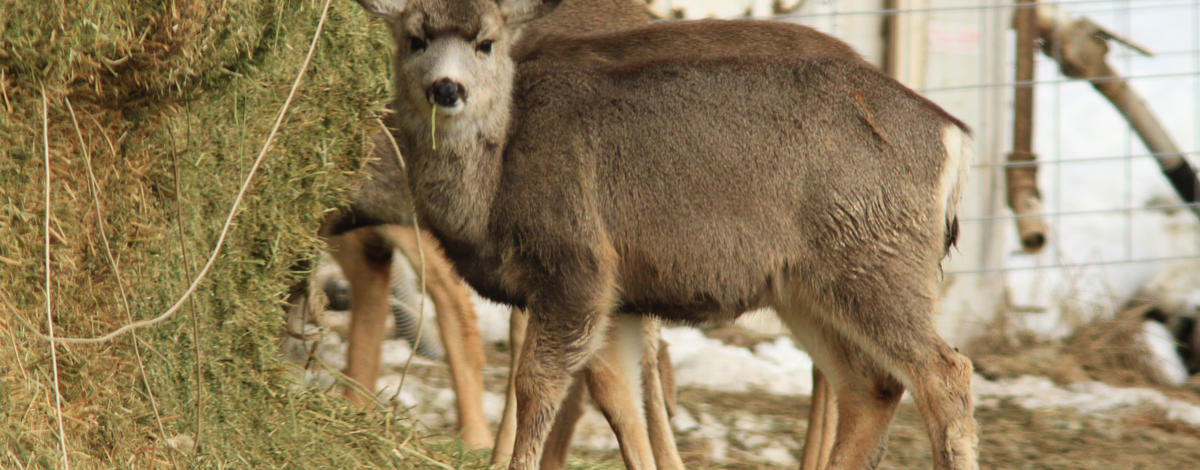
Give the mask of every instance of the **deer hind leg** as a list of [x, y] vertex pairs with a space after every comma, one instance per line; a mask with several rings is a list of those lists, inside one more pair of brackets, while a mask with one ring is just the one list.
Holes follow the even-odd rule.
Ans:
[[494, 466], [508, 461], [512, 456], [517, 428], [517, 416], [516, 377], [525, 341], [528, 322], [528, 313], [518, 308], [512, 308], [510, 314], [510, 363], [504, 410], [500, 421], [495, 445], [490, 463]]
[[[867, 321], [844, 325], [847, 332], [866, 354], [872, 354], [875, 363], [889, 372], [889, 381], [893, 381], [898, 389], [905, 386], [913, 392], [915, 400], [924, 419], [933, 451], [934, 468], [940, 470], [978, 470], [977, 451], [978, 439], [970, 389], [972, 365], [968, 358], [959, 353], [938, 336], [930, 321], [935, 307], [932, 295], [916, 302], [897, 302], [880, 309], [884, 315], [874, 315], [878, 323], [872, 325]], [[887, 315], [907, 306], [909, 312], [922, 312], [921, 317], [898, 318]], [[876, 380], [872, 392], [886, 395], [893, 386], [884, 381]], [[839, 406], [839, 413], [845, 413], [848, 408]], [[843, 390], [839, 389], [839, 400]], [[887, 334], [877, 336], [881, 331]]]
[[350, 285], [351, 302], [346, 375], [361, 387], [345, 386], [345, 395], [351, 402], [362, 405], [370, 403], [374, 395], [376, 381], [380, 372], [380, 360], [381, 348], [386, 332], [385, 325], [387, 317], [392, 313], [389, 305], [390, 283], [391, 247], [380, 238], [372, 228], [355, 230], [329, 239], [330, 253], [339, 266]]
[[810, 420], [801, 467], [806, 470], [845, 469], [875, 469], [885, 453], [887, 429], [903, 391], [902, 387], [846, 337], [811, 315], [812, 309], [801, 314], [789, 311], [785, 318], [786, 322], [809, 353], [815, 363], [813, 405], [810, 411]]
[[911, 359], [904, 365], [910, 373], [908, 380], [919, 410], [924, 418], [934, 453], [934, 465], [936, 469], [959, 470], [978, 470], [978, 441], [977, 426], [973, 414], [972, 398], [969, 390], [972, 373], [972, 365], [969, 359], [945, 343], [941, 343], [922, 357], [926, 358], [915, 365]]
[[440, 335], [444, 347], [456, 397], [460, 432], [463, 440], [470, 448], [484, 448], [492, 446], [492, 438], [483, 409], [482, 401], [483, 391], [482, 369], [485, 361], [477, 318], [466, 287], [445, 258], [436, 240], [422, 231], [419, 251], [416, 241], [417, 233], [411, 226], [387, 226], [386, 235], [402, 252], [419, 276], [422, 272], [420, 252], [424, 252], [426, 290], [435, 306]]
[[933, 275], [926, 281], [879, 267], [870, 271], [873, 275], [840, 280], [835, 288], [824, 296], [807, 297], [830, 299], [830, 307], [818, 310], [808, 323], [816, 323], [816, 333], [797, 333], [806, 336], [805, 346], [816, 344], [814, 360], [829, 378], [837, 399], [838, 427], [836, 442], [829, 468], [861, 468], [850, 462], [867, 463], [882, 456], [888, 422], [904, 388], [911, 390], [924, 418], [933, 449], [934, 468], [941, 470], [974, 470], [978, 469], [976, 424], [973, 417], [970, 390], [971, 362], [943, 341], [933, 328], [932, 319], [936, 306]]
[[823, 470], [827, 467], [833, 448], [837, 426], [836, 396], [831, 389], [829, 382], [817, 367], [813, 367], [813, 380], [812, 403], [809, 414], [809, 422], [802, 454], [801, 470]]

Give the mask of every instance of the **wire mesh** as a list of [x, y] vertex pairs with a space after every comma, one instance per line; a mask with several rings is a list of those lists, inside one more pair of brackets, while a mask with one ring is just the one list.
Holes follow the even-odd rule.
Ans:
[[[775, 2], [772, 8], [803, 3], [785, 14], [774, 14], [759, 1], [747, 0], [739, 10], [755, 17], [800, 22], [850, 42], [869, 60], [880, 64], [887, 47], [884, 33], [888, 18], [919, 18], [924, 23], [930, 57], [924, 59], [924, 81], [913, 87], [960, 117], [976, 131], [976, 158], [968, 184], [988, 190], [977, 204], [965, 203], [960, 211], [963, 230], [984, 233], [977, 243], [988, 246], [946, 270], [946, 275], [995, 276], [1007, 285], [1010, 304], [1058, 303], [1066, 289], [1080, 301], [1126, 299], [1172, 261], [1200, 259], [1200, 226], [1195, 212], [1176, 195], [1156, 161], [1172, 155], [1148, 150], [1125, 119], [1093, 86], [1123, 80], [1146, 102], [1194, 168], [1200, 158], [1200, 0], [1065, 0], [1036, 2], [1070, 18], [1086, 17], [1105, 29], [1155, 53], [1149, 57], [1111, 40], [1106, 60], [1116, 72], [1116, 77], [1082, 80], [1065, 76], [1058, 66], [1064, 52], [1055, 46], [1035, 58], [1036, 75], [1031, 82], [1015, 81], [1015, 35], [1011, 20], [1017, 1], [919, 0], [802, 0]], [[1006, 162], [1004, 156], [1012, 150], [1013, 88], [1030, 83], [1035, 88], [1034, 141], [1044, 218], [1048, 226], [1048, 245], [1038, 254], [1023, 253], [1015, 232], [1016, 215], [1004, 206], [1004, 173], [1008, 168], [1032, 165], [1025, 162]], [[672, 0], [673, 8], [688, 8], [715, 2]], [[862, 22], [876, 22], [878, 29], [854, 27]], [[945, 61], [947, 54], [960, 60]]]

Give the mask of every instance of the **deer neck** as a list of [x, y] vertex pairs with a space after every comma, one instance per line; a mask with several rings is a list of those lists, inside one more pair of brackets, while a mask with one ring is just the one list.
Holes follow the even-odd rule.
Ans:
[[495, 106], [488, 107], [491, 111], [474, 115], [439, 116], [432, 122], [428, 108], [422, 110], [412, 109], [400, 100], [392, 103], [396, 113], [391, 116], [389, 126], [397, 131], [402, 149], [418, 218], [434, 233], [460, 244], [477, 245], [485, 239], [488, 219], [499, 187], [501, 154], [505, 143], [511, 98], [508, 93], [503, 93]]

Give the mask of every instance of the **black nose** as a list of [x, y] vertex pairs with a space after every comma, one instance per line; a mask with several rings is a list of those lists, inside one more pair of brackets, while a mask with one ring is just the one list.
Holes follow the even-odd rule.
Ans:
[[448, 79], [441, 79], [433, 83], [430, 89], [430, 93], [434, 102], [440, 106], [451, 107], [458, 103], [460, 100], [465, 99], [465, 89], [459, 84]]

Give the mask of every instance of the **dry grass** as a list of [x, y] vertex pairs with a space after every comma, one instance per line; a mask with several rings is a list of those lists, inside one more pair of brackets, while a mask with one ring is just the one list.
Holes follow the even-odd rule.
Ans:
[[[1029, 410], [1005, 401], [994, 407], [977, 407], [975, 411], [980, 428], [980, 468], [987, 470], [1032, 469], [1081, 470], [1104, 469], [1172, 469], [1195, 468], [1200, 464], [1200, 446], [1195, 445], [1200, 429], [1167, 419], [1158, 410], [1132, 411], [1126, 416], [1100, 416], [1084, 414], [1069, 410]], [[793, 457], [800, 457], [799, 445], [807, 425], [806, 418], [810, 404], [808, 397], [785, 397], [756, 393], [726, 393], [689, 389], [680, 391], [680, 403], [694, 414], [707, 413], [727, 427], [732, 435], [740, 432], [737, 416], [742, 412], [747, 412], [769, 423], [770, 442], [795, 442]], [[911, 401], [904, 401], [890, 427], [888, 452], [880, 468], [886, 470], [931, 468], [932, 462], [928, 437], [919, 412]], [[714, 468], [705, 456], [705, 444], [699, 436], [685, 433], [677, 437], [687, 468]], [[722, 465], [718, 468], [741, 469], [776, 468], [768, 465], [745, 463]], [[740, 451], [735, 440], [729, 451], [732, 456]]]
[[1026, 375], [1046, 376], [1060, 385], [1088, 381], [1098, 381], [1122, 387], [1143, 387], [1156, 389], [1173, 398], [1200, 404], [1200, 389], [1193, 383], [1180, 386], [1170, 383], [1152, 363], [1152, 357], [1141, 336], [1146, 315], [1150, 305], [1128, 307], [1111, 318], [1099, 318], [1080, 326], [1070, 335], [1060, 341], [1046, 341], [1026, 335], [1010, 335], [1002, 317], [988, 329], [989, 333], [970, 342], [967, 352], [973, 361], [977, 372], [990, 379], [1010, 378]]
[[[316, 0], [139, 1], [24, 2], [0, 0], [0, 162], [0, 365], [0, 468], [99, 467], [334, 467], [433, 468], [479, 464], [482, 458], [443, 438], [435, 441], [414, 434], [402, 415], [352, 409], [321, 391], [294, 386], [290, 367], [276, 352], [287, 286], [303, 274], [292, 269], [319, 251], [315, 230], [323, 210], [341, 201], [367, 155], [373, 110], [386, 98], [388, 42], [385, 33], [351, 2], [335, 1], [308, 73], [230, 231], [229, 241], [192, 300], [194, 309], [155, 326], [96, 345], [61, 344], [54, 350], [34, 332], [47, 332], [45, 283], [49, 278], [53, 324], [58, 336], [92, 337], [163, 311], [178, 298], [212, 249], [224, 219], [304, 59], [324, 2]], [[64, 434], [58, 431], [53, 366], [58, 368]], [[42, 156], [48, 146], [51, 207], [44, 204], [46, 170]], [[40, 108], [44, 86], [47, 103], [44, 134]], [[48, 247], [50, 269], [43, 268]]]

